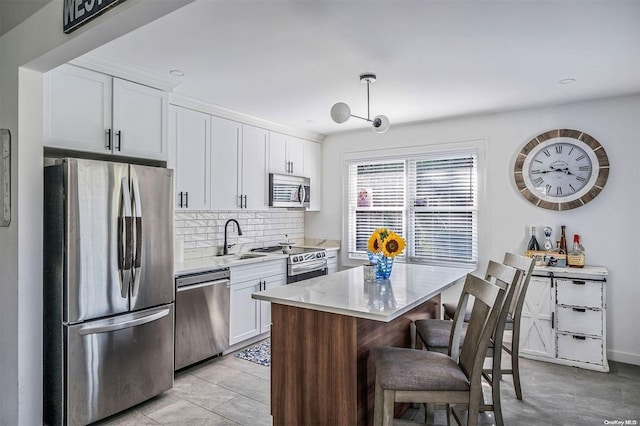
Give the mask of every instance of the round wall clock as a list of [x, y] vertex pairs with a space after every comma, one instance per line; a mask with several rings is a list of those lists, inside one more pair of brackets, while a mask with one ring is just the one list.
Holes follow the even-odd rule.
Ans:
[[552, 210], [567, 210], [582, 206], [590, 201], [600, 193], [605, 185], [609, 174], [609, 162], [605, 150], [597, 140], [584, 132], [568, 129], [557, 129], [540, 134], [528, 142], [517, 156], [514, 168], [514, 176], [516, 185], [521, 194], [529, 201], [539, 207]]

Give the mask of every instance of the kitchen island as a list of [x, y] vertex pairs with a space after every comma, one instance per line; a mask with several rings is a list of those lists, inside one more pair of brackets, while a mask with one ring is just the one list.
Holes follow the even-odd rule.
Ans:
[[373, 417], [373, 396], [374, 374], [368, 356], [370, 348], [382, 346], [410, 347], [409, 325], [414, 318], [439, 318], [440, 293], [468, 274], [471, 269], [437, 267], [396, 263], [390, 279], [371, 283], [364, 282], [362, 267], [355, 268], [252, 294], [255, 299], [271, 302], [272, 329], [271, 334], [271, 410], [274, 425], [304, 424], [325, 425], [340, 425], [371, 424]]

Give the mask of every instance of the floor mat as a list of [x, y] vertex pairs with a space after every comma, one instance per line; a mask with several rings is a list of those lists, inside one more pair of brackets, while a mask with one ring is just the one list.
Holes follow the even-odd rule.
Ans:
[[260, 343], [243, 350], [233, 355], [236, 356], [235, 357], [250, 361], [264, 366], [270, 366], [271, 361], [270, 354], [270, 339]]

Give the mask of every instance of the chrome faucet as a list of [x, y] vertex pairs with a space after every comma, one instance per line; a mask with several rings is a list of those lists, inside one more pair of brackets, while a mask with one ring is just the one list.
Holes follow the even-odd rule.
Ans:
[[228, 253], [227, 233], [227, 228], [229, 223], [231, 222], [235, 222], [236, 226], [237, 226], [238, 236], [242, 236], [243, 235], [239, 224], [236, 219], [230, 219], [226, 221], [224, 229], [224, 238], [223, 255], [227, 255]]

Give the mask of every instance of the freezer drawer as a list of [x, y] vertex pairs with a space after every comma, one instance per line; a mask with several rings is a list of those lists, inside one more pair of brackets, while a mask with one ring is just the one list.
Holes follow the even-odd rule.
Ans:
[[197, 281], [199, 277], [192, 277], [196, 284], [177, 288], [176, 296], [176, 327], [175, 350], [175, 369], [177, 370], [220, 353], [229, 347], [230, 282], [228, 278], [217, 280], [207, 280], [207, 274], [203, 274], [203, 282]]
[[65, 394], [66, 419], [68, 425], [86, 425], [140, 403], [173, 387], [173, 359], [174, 355], [173, 336], [174, 312], [173, 303], [146, 310], [122, 315], [106, 319], [65, 327], [68, 354], [66, 363], [67, 379]]

